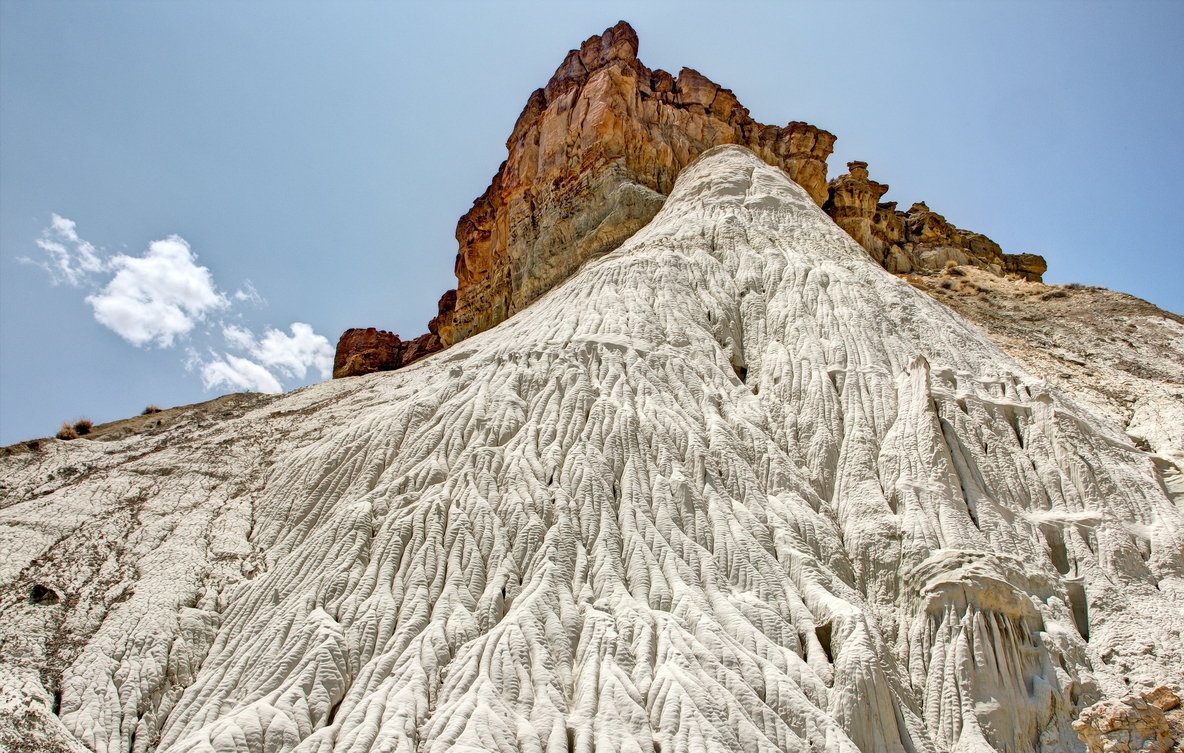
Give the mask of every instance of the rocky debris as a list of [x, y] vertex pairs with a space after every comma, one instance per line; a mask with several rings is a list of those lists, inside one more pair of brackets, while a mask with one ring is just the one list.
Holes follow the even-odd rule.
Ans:
[[870, 180], [866, 162], [848, 162], [848, 172], [830, 181], [824, 210], [887, 270], [898, 274], [925, 271], [940, 271], [949, 264], [970, 265], [987, 270], [998, 276], [1014, 274], [1030, 281], [1040, 282], [1047, 265], [1042, 257], [1030, 254], [1011, 255], [1003, 253], [999, 246], [984, 235], [959, 229], [921, 202], [913, 204], [907, 212], [896, 210], [896, 202], [879, 203], [890, 186]]
[[1167, 686], [1160, 686], [1147, 693], [1128, 696], [1122, 699], [1101, 701], [1083, 710], [1078, 720], [1073, 722], [1073, 727], [1087, 747], [1087, 753], [1167, 753], [1173, 746], [1174, 739], [1164, 712], [1179, 707], [1179, 699]]
[[1180, 699], [1172, 689], [1165, 685], [1161, 685], [1141, 695], [1143, 699], [1148, 703], [1158, 708], [1165, 713], [1174, 709], [1180, 706]]
[[835, 136], [799, 121], [780, 127], [758, 124], [730, 91], [686, 67], [676, 77], [662, 70], [650, 70], [637, 59], [638, 38], [628, 23], [621, 22], [568, 54], [546, 86], [532, 93], [507, 142], [508, 156], [486, 191], [457, 223], [457, 301], [453, 339], [458, 342], [493, 326], [537, 299], [590, 259], [613, 250], [652, 219], [662, 205], [680, 171], [704, 151], [720, 144], [743, 144], [767, 162], [782, 168], [820, 205], [827, 199], [826, 164]]
[[402, 368], [444, 348], [452, 339], [452, 317], [456, 301], [456, 290], [450, 290], [443, 295], [438, 304], [438, 315], [429, 321], [429, 332], [409, 341], [402, 341], [398, 335], [373, 328], [362, 329], [356, 328], [347, 330], [339, 339], [334, 360], [333, 378], [340, 378]]

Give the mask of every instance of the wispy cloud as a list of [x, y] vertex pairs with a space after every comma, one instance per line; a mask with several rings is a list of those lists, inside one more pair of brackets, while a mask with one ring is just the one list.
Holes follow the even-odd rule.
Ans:
[[267, 302], [258, 292], [250, 280], [245, 280], [243, 288], [237, 289], [234, 295], [234, 299], [241, 302], [248, 302], [258, 307], [264, 306]]
[[100, 292], [86, 297], [86, 301], [92, 306], [96, 320], [138, 347], [154, 342], [160, 347], [170, 347], [176, 337], [187, 333], [210, 313], [228, 308], [230, 304], [225, 295], [217, 291], [208, 269], [196, 265], [196, 258], [187, 242], [175, 235], [163, 240], [152, 242], [143, 258], [119, 254], [106, 264], [117, 273]]
[[35, 264], [46, 270], [50, 276], [52, 284], [57, 285], [63, 282], [76, 287], [82, 284], [90, 274], [101, 272], [106, 269], [106, 264], [95, 247], [77, 235], [75, 222], [53, 213], [51, 225], [43, 230], [40, 237], [34, 242], [46, 252], [47, 260], [36, 261], [23, 256], [20, 261]]
[[271, 392], [283, 391], [281, 379], [304, 379], [312, 368], [324, 379], [331, 376], [334, 351], [328, 340], [307, 324], [296, 321], [290, 325], [291, 334], [268, 327], [259, 339], [248, 327], [221, 321], [239, 303], [262, 307], [267, 303], [249, 280], [229, 295], [219, 290], [208, 268], [198, 265], [196, 254], [184, 239], [175, 235], [152, 242], [141, 256], [119, 254], [109, 257], [78, 235], [75, 222], [54, 214], [52, 222], [35, 242], [47, 254], [44, 260], [21, 259], [45, 269], [54, 285], [63, 283], [92, 290], [84, 299], [93, 308], [95, 319], [134, 346], [172, 347], [178, 340], [189, 341], [197, 325], [211, 319], [220, 328], [227, 347], [241, 356], [209, 348], [207, 357], [191, 344], [185, 347], [185, 370], [199, 372], [205, 389], [223, 388]]

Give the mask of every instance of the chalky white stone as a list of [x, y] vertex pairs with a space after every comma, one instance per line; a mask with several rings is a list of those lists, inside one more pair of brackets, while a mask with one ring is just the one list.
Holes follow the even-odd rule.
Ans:
[[404, 370], [315, 385], [259, 404], [237, 418], [194, 418], [162, 433], [110, 442], [50, 443], [40, 455], [5, 458], [1, 583], [10, 595], [57, 571], [63, 603], [44, 607], [13, 597], [1, 604], [5, 671], [36, 684], [28, 658], [63, 650], [44, 641], [65, 626], [80, 642], [61, 679], [60, 724], [94, 751], [395, 751], [650, 752], [699, 751], [1072, 751], [1081, 746], [1069, 724], [1084, 705], [1184, 673], [1184, 521], [1152, 459], [1118, 430], [1032, 377], [958, 315], [881, 269], [788, 178], [741, 147], [713, 148], [685, 170], [660, 214], [635, 236], [505, 323]]

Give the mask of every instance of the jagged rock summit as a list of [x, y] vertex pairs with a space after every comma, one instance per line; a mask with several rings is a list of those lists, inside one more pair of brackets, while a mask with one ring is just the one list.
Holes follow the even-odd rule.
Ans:
[[796, 182], [889, 271], [901, 273], [943, 270], [947, 263], [971, 264], [1001, 275], [1013, 273], [1038, 282], [1045, 268], [1042, 257], [1006, 255], [990, 238], [956, 228], [921, 202], [906, 213], [895, 211], [895, 202], [877, 203], [889, 187], [869, 180], [866, 162], [850, 162], [850, 173], [827, 183], [827, 161], [836, 137], [802, 121], [779, 127], [757, 123], [731, 92], [687, 67], [676, 76], [648, 68], [638, 60], [638, 36], [624, 20], [569, 53], [546, 85], [531, 94], [507, 141], [507, 156], [489, 186], [457, 224], [456, 290], [446, 293], [426, 334], [415, 340], [416, 348], [400, 356], [389, 348], [374, 351], [359, 338], [360, 330], [348, 330], [338, 343], [336, 377], [397, 368], [490, 328], [530, 304], [589, 261], [615, 249], [657, 214], [681, 170], [706, 150], [725, 143], [743, 145]]
[[40, 450], [3, 457], [3, 536], [3, 703], [27, 709], [38, 734], [99, 751], [863, 751], [1072, 751], [1082, 749], [1071, 723], [1085, 706], [1179, 678], [1184, 667], [1184, 519], [1152, 459], [1119, 430], [1033, 377], [952, 310], [885, 270], [827, 216], [808, 192], [743, 146], [716, 146], [684, 169], [660, 212], [639, 232], [503, 323], [409, 367], [261, 398], [219, 418], [196, 415], [165, 430], [104, 443], [46, 441]]

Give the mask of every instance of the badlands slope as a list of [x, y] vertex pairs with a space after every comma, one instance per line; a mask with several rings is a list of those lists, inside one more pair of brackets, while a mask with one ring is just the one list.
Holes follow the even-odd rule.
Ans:
[[1184, 669], [1184, 515], [1168, 496], [1154, 461], [1119, 430], [1028, 373], [950, 309], [883, 270], [788, 177], [740, 147], [716, 147], [682, 172], [664, 209], [634, 237], [504, 323], [404, 370], [324, 383], [281, 396], [227, 399], [219, 415], [195, 410], [156, 430], [108, 442], [44, 442], [40, 451], [1, 457], [0, 704], [10, 742], [79, 751], [599, 751], [1078, 751], [1070, 722], [1085, 704], [1179, 677]]

